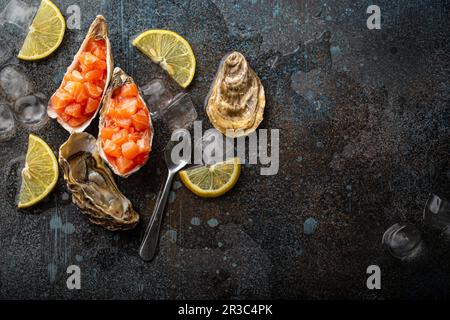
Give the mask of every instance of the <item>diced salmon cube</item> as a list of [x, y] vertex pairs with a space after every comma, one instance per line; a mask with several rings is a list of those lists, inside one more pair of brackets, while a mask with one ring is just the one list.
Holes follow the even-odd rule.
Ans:
[[96, 69], [101, 70], [106, 70], [107, 68], [107, 64], [105, 60], [102, 60], [98, 59], [98, 60], [93, 63], [95, 64], [93, 64]]
[[119, 131], [117, 128], [105, 127], [101, 129], [101, 137], [107, 139], [112, 139], [113, 135]]
[[72, 72], [68, 73], [64, 76], [64, 81], [69, 82], [69, 81], [73, 81], [82, 82], [83, 81], [83, 77], [81, 73], [77, 70], [73, 70]]
[[114, 119], [116, 124], [122, 128], [127, 129], [132, 125], [132, 120], [128, 118], [118, 118]]
[[141, 139], [141, 133], [137, 132], [134, 132], [134, 128], [132, 127], [128, 129], [128, 140], [136, 142], [140, 139]]
[[64, 89], [58, 89], [55, 93], [51, 98], [51, 104], [53, 108], [57, 110], [62, 109], [73, 101], [73, 99], [71, 95], [63, 90]]
[[110, 140], [108, 138], [103, 144], [103, 150], [105, 153], [106, 154], [117, 158], [121, 156], [121, 150], [119, 146]]
[[70, 104], [65, 108], [64, 112], [70, 116], [73, 117], [80, 118], [83, 114], [83, 109], [81, 105], [76, 103], [72, 103], [74, 104]]
[[126, 130], [124, 129], [123, 129], [118, 132], [112, 135], [112, 141], [116, 144], [121, 145], [127, 141], [128, 139], [128, 134]]
[[131, 117], [134, 128], [139, 131], [143, 131], [147, 129], [149, 126], [149, 119], [147, 114], [141, 110], [139, 112], [135, 114]]
[[86, 67], [93, 66], [98, 60], [99, 62], [99, 58], [98, 58], [93, 54], [89, 52], [82, 52], [79, 57], [80, 64], [86, 66]]
[[91, 51], [95, 56], [102, 60], [106, 60], [106, 48], [102, 48], [98, 47], [99, 48], [94, 49], [94, 51]]
[[133, 169], [134, 164], [133, 160], [128, 159], [123, 156], [117, 158], [116, 163], [118, 171], [123, 174], [128, 172], [132, 167]]
[[88, 93], [92, 98], [96, 98], [100, 97], [103, 91], [103, 89], [89, 82], [85, 82], [84, 85], [84, 86]]
[[84, 73], [84, 77], [85, 81], [90, 82], [92, 82], [98, 80], [102, 78], [104, 73], [102, 70], [94, 69], [92, 70], [90, 70]]
[[72, 119], [72, 117], [64, 112], [60, 112], [62, 113], [59, 113], [59, 115], [64, 122], [68, 123], [68, 121]]
[[94, 113], [97, 109], [99, 105], [100, 99], [96, 99], [88, 98], [84, 112], [86, 113], [84, 114], [89, 114]]
[[148, 154], [146, 153], [142, 153], [138, 155], [133, 159], [133, 161], [135, 165], [135, 166], [143, 164], [148, 158]]
[[123, 97], [136, 97], [138, 94], [138, 89], [136, 85], [137, 84], [131, 83], [127, 84], [126, 84], [121, 87], [121, 91], [120, 95]]
[[72, 127], [78, 127], [88, 120], [88, 118], [87, 117], [83, 117], [77, 118], [72, 117], [71, 119], [66, 122]]
[[122, 154], [125, 158], [132, 160], [133, 159], [140, 153], [138, 145], [133, 141], [129, 141], [122, 144], [121, 148]]
[[130, 98], [124, 100], [120, 102], [120, 106], [117, 110], [117, 116], [125, 118], [129, 118], [136, 113], [137, 109], [137, 100], [132, 98]]
[[150, 151], [150, 147], [149, 142], [147, 138], [142, 138], [137, 141], [137, 145], [140, 153], [148, 153]]

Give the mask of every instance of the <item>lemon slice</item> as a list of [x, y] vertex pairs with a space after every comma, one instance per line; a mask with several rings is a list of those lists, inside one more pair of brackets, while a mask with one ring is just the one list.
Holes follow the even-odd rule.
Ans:
[[179, 172], [179, 177], [186, 187], [195, 194], [201, 197], [217, 197], [222, 195], [231, 190], [236, 183], [240, 175], [240, 162], [238, 157], [209, 166], [202, 166], [185, 170]]
[[132, 44], [148, 57], [155, 63], [159, 64], [182, 88], [186, 88], [191, 82], [195, 74], [196, 62], [194, 54], [190, 45], [185, 39], [175, 32], [167, 30], [152, 29], [144, 32], [139, 35], [133, 40]]
[[57, 49], [62, 42], [66, 26], [65, 20], [60, 11], [50, 0], [42, 0], [39, 8], [29, 28], [29, 30], [18, 56], [19, 59], [28, 60], [36, 60], [44, 58], [48, 56]]
[[25, 166], [21, 173], [22, 181], [20, 191], [18, 208], [27, 208], [37, 203], [47, 196], [54, 187], [58, 179], [58, 164], [55, 156], [53, 152], [46, 142], [34, 135], [30, 134], [29, 137], [28, 148], [25, 161]]

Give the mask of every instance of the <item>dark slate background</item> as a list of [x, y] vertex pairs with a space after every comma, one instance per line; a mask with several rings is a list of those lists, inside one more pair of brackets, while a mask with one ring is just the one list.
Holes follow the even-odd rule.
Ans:
[[[142, 222], [134, 231], [113, 233], [90, 224], [70, 202], [66, 188], [61, 178], [55, 190], [45, 202], [30, 210], [17, 211], [18, 173], [26, 151], [28, 131], [21, 128], [12, 140], [1, 143], [0, 230], [0, 298], [138, 299], [221, 298], [347, 298], [370, 299], [411, 298], [446, 298], [449, 291], [450, 246], [434, 232], [422, 226], [422, 212], [433, 178], [449, 159], [449, 4], [445, 1], [377, 1], [382, 13], [382, 30], [368, 30], [366, 9], [374, 1], [277, 1], [273, 0], [215, 1], [84, 1], [56, 0], [55, 4], [65, 13], [70, 4], [81, 6], [82, 30], [67, 30], [61, 47], [49, 58], [38, 62], [21, 62], [12, 56], [8, 62], [20, 65], [41, 92], [49, 96], [54, 92], [95, 15], [103, 13], [109, 22], [115, 63], [132, 75], [140, 86], [166, 74], [130, 45], [134, 36], [149, 28], [166, 28], [178, 32], [192, 44], [198, 63], [195, 78], [189, 90], [205, 129], [211, 127], [204, 112], [204, 100], [220, 59], [227, 52], [237, 50], [243, 53], [260, 76], [265, 87], [267, 103], [262, 128], [280, 128], [280, 170], [276, 176], [259, 176], [259, 166], [245, 166], [237, 186], [224, 197], [212, 200], [198, 198], [176, 182], [163, 225], [160, 255], [150, 264], [138, 258], [137, 250], [165, 172], [161, 151], [170, 134], [161, 121], [155, 121], [156, 134], [154, 149], [147, 165], [129, 179], [117, 179], [120, 187], [142, 215]], [[416, 262], [399, 262], [382, 249], [381, 240], [384, 230], [394, 222], [413, 222], [422, 230], [427, 247], [425, 256]], [[56, 151], [69, 135], [55, 122], [50, 122], [37, 133]], [[372, 264], [380, 265], [382, 273], [382, 290], [369, 291], [366, 287], [366, 268]], [[82, 269], [82, 290], [66, 289], [66, 267], [73, 263]], [[24, 37], [13, 26], [5, 26], [0, 36], [17, 51]], [[311, 236], [303, 233], [304, 221], [310, 216], [317, 220], [317, 230]], [[96, 135], [96, 121], [87, 130]], [[0, 9], [8, 2], [0, 0]]]

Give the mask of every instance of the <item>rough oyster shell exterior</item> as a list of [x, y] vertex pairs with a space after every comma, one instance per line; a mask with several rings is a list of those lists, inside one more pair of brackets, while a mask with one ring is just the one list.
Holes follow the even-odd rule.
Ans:
[[232, 52], [224, 57], [220, 64], [218, 71], [207, 98], [206, 104], [206, 111], [211, 122], [216, 129], [227, 136], [234, 137], [245, 136], [255, 131], [263, 119], [265, 103], [265, 98], [264, 89], [260, 80], [243, 55], [238, 52]]

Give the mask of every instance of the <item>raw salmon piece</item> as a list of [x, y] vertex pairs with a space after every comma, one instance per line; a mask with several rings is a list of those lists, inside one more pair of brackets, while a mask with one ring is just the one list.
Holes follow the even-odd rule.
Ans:
[[121, 87], [120, 95], [123, 97], [136, 97], [138, 94], [138, 90], [136, 84], [132, 83], [128, 84], [126, 84]]
[[121, 147], [122, 155], [126, 158], [131, 160], [135, 158], [139, 153], [139, 148], [135, 142], [133, 141], [129, 141], [121, 145]]
[[82, 105], [75, 103], [68, 105], [64, 110], [65, 113], [72, 117], [79, 118], [83, 115]]
[[123, 129], [118, 132], [112, 135], [112, 141], [116, 144], [120, 145], [126, 142], [128, 137], [127, 131], [124, 129]]
[[116, 124], [122, 128], [127, 129], [129, 129], [132, 124], [132, 120], [128, 118], [116, 118], [115, 121]]
[[141, 109], [139, 112], [135, 114], [131, 117], [134, 128], [139, 131], [143, 131], [147, 129], [149, 126], [149, 122], [148, 115], [146, 115], [144, 111], [143, 113]]
[[78, 118], [73, 118], [75, 117], [69, 118], [71, 119], [66, 122], [72, 127], [77, 127], [81, 125], [86, 121], [88, 120], [88, 118], [83, 116], [84, 117]]
[[101, 137], [107, 139], [112, 139], [114, 133], [118, 132], [118, 129], [113, 128], [109, 127], [103, 127], [101, 131]]
[[104, 71], [96, 69], [92, 69], [94, 70], [90, 70], [84, 73], [84, 80], [88, 82], [91, 82], [96, 81], [103, 78]]
[[137, 145], [139, 149], [139, 153], [148, 153], [150, 150], [150, 146], [148, 142], [148, 139], [142, 138], [137, 141]]
[[89, 82], [85, 82], [84, 85], [84, 86], [90, 97], [95, 98], [96, 98], [100, 97], [103, 91], [103, 89]]
[[90, 114], [96, 111], [99, 105], [100, 99], [96, 99], [88, 98], [84, 112], [86, 113], [84, 114]]
[[108, 139], [104, 142], [103, 146], [103, 150], [105, 153], [106, 154], [117, 158], [121, 156], [121, 150], [119, 146], [110, 140]]
[[54, 109], [57, 110], [65, 108], [65, 107], [73, 101], [73, 99], [71, 95], [63, 90], [64, 89], [58, 89], [55, 94], [51, 97], [51, 103]]
[[133, 98], [129, 98], [124, 100], [120, 102], [120, 106], [117, 110], [117, 116], [119, 117], [128, 118], [135, 114], [137, 110], [137, 100]]
[[117, 158], [116, 163], [118, 171], [123, 174], [128, 172], [134, 165], [134, 163], [133, 161], [122, 156]]

